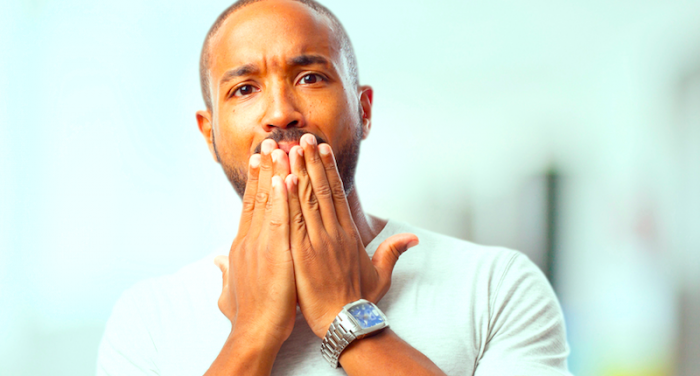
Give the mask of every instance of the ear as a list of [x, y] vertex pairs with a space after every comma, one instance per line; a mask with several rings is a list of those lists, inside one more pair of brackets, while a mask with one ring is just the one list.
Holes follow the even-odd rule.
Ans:
[[361, 112], [362, 125], [363, 129], [362, 138], [363, 140], [368, 137], [371, 126], [372, 105], [373, 101], [373, 90], [371, 86], [365, 86], [360, 86], [359, 89]]
[[196, 112], [196, 117], [200, 133], [202, 134], [213, 158], [217, 162], [219, 162], [214, 148], [213, 131], [212, 127], [211, 114], [208, 110], [201, 110]]

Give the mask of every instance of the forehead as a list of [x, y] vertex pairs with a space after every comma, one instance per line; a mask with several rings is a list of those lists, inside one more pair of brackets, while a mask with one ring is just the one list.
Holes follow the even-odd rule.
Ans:
[[287, 58], [304, 54], [315, 54], [327, 57], [336, 66], [340, 61], [340, 46], [332, 30], [328, 18], [320, 14], [301, 3], [294, 1], [270, 1], [261, 1], [245, 6], [229, 16], [212, 38], [210, 44], [210, 70], [214, 79], [231, 67], [250, 64], [283, 62]]

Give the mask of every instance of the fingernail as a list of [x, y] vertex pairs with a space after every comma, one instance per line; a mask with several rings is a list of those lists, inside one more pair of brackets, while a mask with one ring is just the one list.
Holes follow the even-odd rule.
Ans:
[[322, 156], [326, 156], [330, 154], [330, 146], [326, 144], [323, 144], [319, 146], [319, 151]]
[[309, 145], [316, 145], [317, 143], [316, 137], [310, 134], [308, 134], [304, 136], [306, 139], [306, 143]]
[[272, 186], [273, 188], [277, 187], [278, 184], [279, 186], [279, 182], [281, 178], [279, 176], [275, 175], [272, 179]]
[[410, 242], [409, 242], [406, 249], [409, 249], [419, 244], [419, 241], [418, 240], [414, 240]]
[[296, 175], [289, 175], [291, 176], [290, 180], [291, 179], [293, 184], [296, 185], [298, 184], [298, 179]]
[[297, 147], [297, 151], [298, 155], [303, 157], [303, 148], [299, 147], [298, 149]]
[[259, 154], [255, 154], [251, 157], [250, 162], [250, 167], [254, 169], [259, 168], [260, 158]]
[[262, 144], [261, 149], [262, 153], [266, 155], [270, 154], [273, 148], [272, 146], [272, 142], [269, 140], [264, 140]]

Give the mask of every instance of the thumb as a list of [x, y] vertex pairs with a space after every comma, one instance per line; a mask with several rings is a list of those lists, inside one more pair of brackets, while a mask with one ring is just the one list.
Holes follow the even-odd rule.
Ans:
[[229, 264], [228, 256], [224, 255], [219, 255], [214, 258], [214, 262], [216, 265], [221, 271], [224, 279], [226, 278], [228, 270]]
[[379, 245], [372, 259], [372, 262], [379, 276], [380, 280], [384, 283], [390, 282], [392, 273], [396, 263], [398, 260], [400, 255], [410, 248], [418, 244], [419, 240], [416, 235], [408, 233], [404, 233], [394, 235], [388, 238]]

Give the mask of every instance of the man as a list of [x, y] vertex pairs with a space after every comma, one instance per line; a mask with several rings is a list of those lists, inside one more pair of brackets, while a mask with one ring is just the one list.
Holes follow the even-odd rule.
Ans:
[[416, 374], [533, 375], [566, 375], [567, 348], [562, 314], [550, 287], [536, 267], [517, 251], [484, 247], [364, 214], [353, 179], [361, 140], [368, 136], [371, 126], [373, 89], [359, 84], [354, 53], [343, 27], [328, 10], [311, 0], [238, 1], [218, 18], [205, 40], [201, 61], [202, 88], [207, 110], [197, 112], [198, 125], [214, 159], [220, 164], [243, 202], [239, 230], [227, 254], [214, 258], [223, 273], [223, 287], [210, 257], [172, 275], [144, 282], [127, 291], [115, 307], [99, 350], [98, 375], [257, 375], [280, 374], [319, 375], [345, 373], [353, 375]]

